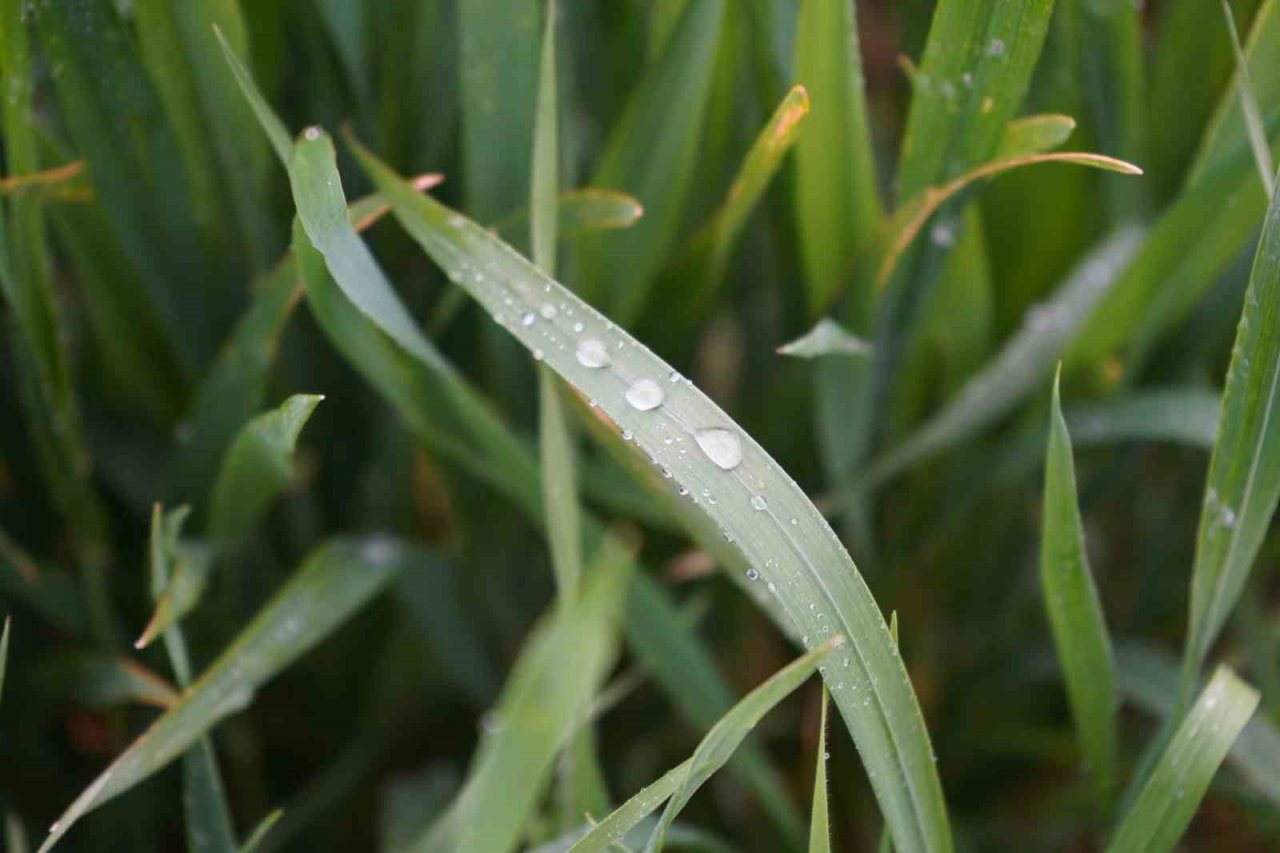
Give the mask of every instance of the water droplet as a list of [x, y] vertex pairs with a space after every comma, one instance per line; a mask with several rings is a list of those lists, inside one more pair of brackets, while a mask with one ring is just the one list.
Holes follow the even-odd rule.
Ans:
[[321, 135], [321, 131], [319, 127], [315, 126], [310, 126], [305, 129], [304, 134], [305, 139], [309, 141], [314, 141], [319, 139]]
[[495, 710], [490, 710], [483, 714], [480, 721], [482, 729], [487, 733], [492, 734], [500, 731], [503, 727], [503, 723], [500, 713]]
[[747, 569], [746, 575], [749, 580], [754, 581], [758, 579], [759, 575], [758, 571], [754, 568]]
[[609, 362], [609, 356], [607, 346], [600, 340], [596, 338], [588, 338], [581, 341], [576, 350], [575, 356], [578, 363], [586, 367], [596, 369], [606, 367]]
[[539, 312], [543, 318], [550, 320], [556, 317], [558, 312], [556, 307], [550, 303], [543, 303], [540, 308]]
[[625, 393], [625, 399], [632, 407], [640, 411], [648, 411], [656, 408], [662, 404], [665, 395], [661, 387], [650, 378], [642, 378], [633, 383]]
[[624, 441], [631, 441], [633, 437], [632, 431], [628, 430], [623, 430], [622, 437]]
[[750, 504], [755, 510], [762, 511], [766, 510], [768, 506], [766, 499], [762, 496], [756, 495], [751, 498]]
[[670, 373], [668, 378], [670, 382], [674, 383], [678, 382], [681, 378], [680, 374], [676, 371], [672, 370]]
[[719, 428], [700, 429], [695, 435], [696, 442], [709, 459], [723, 470], [731, 470], [737, 467], [742, 461], [742, 449], [740, 437], [731, 430]]
[[533, 358], [537, 361], [542, 361], [544, 357], [544, 354], [542, 350], [536, 347], [532, 352]]
[[579, 321], [574, 323], [572, 328], [575, 333], [579, 333], [583, 331], [584, 327], [583, 323]]
[[987, 55], [994, 57], [1002, 56], [1005, 52], [1005, 44], [1003, 40], [999, 38], [993, 38], [990, 42], [987, 48]]
[[535, 316], [531, 311], [523, 315], [521, 319], [521, 324], [526, 327], [532, 326], [536, 320]]
[[955, 234], [953, 229], [949, 223], [940, 222], [933, 225], [930, 232], [931, 239], [934, 244], [941, 247], [948, 247], [954, 244], [955, 238]]
[[1221, 522], [1224, 527], [1229, 528], [1233, 528], [1236, 521], [1236, 513], [1231, 507], [1223, 506], [1220, 512]]

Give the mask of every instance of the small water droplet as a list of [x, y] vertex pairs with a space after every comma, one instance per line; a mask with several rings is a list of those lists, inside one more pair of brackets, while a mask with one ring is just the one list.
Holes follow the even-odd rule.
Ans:
[[700, 429], [695, 435], [695, 440], [699, 447], [711, 461], [724, 470], [731, 470], [737, 467], [742, 461], [742, 449], [740, 437], [731, 430], [719, 428]]
[[665, 395], [661, 387], [650, 378], [642, 378], [631, 384], [625, 394], [626, 401], [634, 408], [640, 411], [647, 411], [655, 409], [663, 403]]
[[987, 49], [987, 53], [989, 56], [996, 57], [1002, 56], [1005, 52], [1005, 44], [1003, 40], [999, 38], [993, 38], [989, 43]]
[[676, 371], [672, 370], [670, 373], [668, 378], [670, 382], [674, 383], [678, 382], [681, 378], [680, 374]]
[[572, 328], [575, 333], [579, 333], [583, 331], [584, 327], [583, 323], [579, 321], [574, 323]]
[[931, 229], [930, 234], [931, 239], [934, 244], [941, 247], [948, 247], [954, 244], [955, 238], [955, 234], [953, 229], [949, 223], [941, 222], [934, 224]]
[[606, 367], [609, 362], [609, 356], [607, 346], [600, 340], [596, 338], [588, 338], [581, 341], [576, 349], [575, 356], [578, 363], [586, 367], [596, 369]]
[[762, 496], [756, 495], [751, 498], [750, 504], [755, 510], [762, 511], [766, 510], [768, 506], [766, 499]]
[[556, 306], [550, 303], [543, 303], [540, 308], [539, 312], [543, 318], [550, 320], [556, 317], [558, 312]]
[[319, 127], [315, 126], [310, 126], [305, 129], [304, 134], [305, 139], [309, 141], [314, 141], [319, 139], [321, 135], [321, 131]]
[[521, 324], [526, 327], [532, 326], [536, 320], [535, 316], [531, 311], [523, 315], [521, 319]]
[[749, 580], [754, 581], [758, 579], [759, 575], [758, 571], [754, 568], [747, 569], [746, 575]]
[[633, 437], [632, 431], [628, 430], [623, 430], [622, 437], [624, 441], [631, 441]]

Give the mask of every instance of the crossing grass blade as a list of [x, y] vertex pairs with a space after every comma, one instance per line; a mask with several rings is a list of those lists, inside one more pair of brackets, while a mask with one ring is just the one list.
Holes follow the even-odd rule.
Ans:
[[1076, 121], [1070, 116], [1058, 114], [1039, 114], [1011, 120], [1004, 128], [991, 159], [994, 162], [1031, 156], [1049, 151], [1064, 143], [1076, 127]]
[[1226, 754], [1258, 705], [1258, 693], [1224, 667], [1220, 667], [1178, 728], [1133, 806], [1118, 827], [1107, 848], [1108, 853], [1162, 853], [1173, 849], [1185, 831]]
[[409, 849], [422, 852], [461, 850], [491, 853], [513, 850], [548, 781], [556, 755], [570, 743], [616, 657], [619, 624], [634, 564], [628, 545], [608, 537], [589, 570], [580, 596], [560, 606], [536, 628], [513, 667], [475, 757], [468, 780], [447, 814]]
[[53, 826], [40, 851], [50, 850], [87, 812], [124, 793], [169, 764], [221, 720], [249, 706], [255, 690], [325, 638], [418, 558], [414, 549], [384, 538], [332, 540], [316, 549], [275, 596], [211, 666], [191, 686], [180, 702], [152, 724], [73, 802]]
[[[878, 192], [854, 3], [843, 0], [805, 0], [800, 5], [794, 54], [796, 81], [806, 89], [815, 108], [796, 147], [795, 212], [809, 311], [813, 315], [827, 309], [836, 295], [848, 284], [859, 255], [880, 226], [884, 211]], [[869, 293], [853, 294], [865, 311]]]
[[[732, 540], [783, 607], [791, 630], [811, 644], [832, 633], [850, 637], [849, 649], [841, 659], [841, 678], [828, 678], [833, 695], [862, 752], [864, 763], [900, 850], [950, 850], [950, 835], [936, 770], [918, 705], [879, 609], [842, 545], [798, 486], [710, 400], [613, 323], [524, 260], [482, 228], [427, 197], [411, 198], [404, 182], [358, 145], [356, 156], [408, 232], [457, 284], [464, 287], [494, 318], [585, 395], [645, 452]], [[325, 140], [300, 140], [298, 157], [324, 155]]]
[[1274, 199], [1268, 211], [1245, 298], [1224, 389], [1217, 441], [1212, 455], [1201, 514], [1192, 579], [1188, 637], [1185, 658], [1188, 680], [1200, 670], [1221, 628], [1238, 599], [1275, 512], [1280, 492], [1280, 202]]
[[830, 853], [831, 849], [828, 804], [827, 759], [827, 715], [829, 700], [825, 687], [822, 696], [820, 723], [820, 732], [816, 756], [815, 782], [813, 792], [808, 853]]
[[743, 739], [768, 712], [797, 688], [843, 643], [843, 637], [830, 638], [780, 670], [746, 696], [722, 717], [701, 741], [692, 756], [649, 785], [592, 828], [587, 834], [570, 848], [570, 853], [598, 853], [606, 850], [620, 837], [667, 800], [667, 806], [646, 845], [645, 851], [660, 851], [664, 836], [673, 819], [708, 778], [727, 762]]
[[1104, 811], [1109, 807], [1116, 783], [1116, 710], [1114, 665], [1107, 629], [1085, 550], [1083, 529], [1077, 504], [1077, 491], [1071, 440], [1060, 404], [1060, 377], [1055, 377], [1045, 467], [1040, 574], [1043, 596], [1075, 724], [1098, 807]]

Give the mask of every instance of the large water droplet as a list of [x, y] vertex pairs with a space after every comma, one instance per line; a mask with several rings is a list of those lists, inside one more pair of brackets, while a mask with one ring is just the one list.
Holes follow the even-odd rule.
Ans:
[[750, 504], [753, 508], [759, 511], [763, 511], [767, 509], [768, 505], [766, 499], [762, 496], [756, 495], [751, 498]]
[[697, 431], [695, 435], [695, 440], [707, 457], [723, 470], [733, 470], [742, 460], [742, 449], [740, 437], [731, 430], [720, 428], [710, 428]]
[[526, 327], [532, 326], [536, 320], [535, 315], [531, 312], [526, 312], [521, 319], [521, 324]]
[[576, 360], [583, 366], [594, 369], [603, 368], [609, 364], [609, 356], [607, 346], [600, 340], [596, 338], [587, 338], [580, 342], [575, 352]]
[[638, 380], [631, 385], [626, 392], [625, 397], [628, 403], [634, 408], [640, 411], [648, 411], [656, 408], [662, 404], [665, 396], [661, 387], [653, 379], [644, 378]]

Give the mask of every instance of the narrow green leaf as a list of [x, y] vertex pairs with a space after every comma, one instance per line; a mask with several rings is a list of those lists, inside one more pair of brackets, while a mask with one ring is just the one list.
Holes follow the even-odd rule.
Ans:
[[597, 853], [608, 849], [613, 841], [666, 801], [667, 806], [647, 845], [646, 851], [660, 849], [664, 834], [671, 821], [707, 779], [725, 764], [744, 739], [764, 716], [810, 677], [818, 667], [844, 640], [840, 637], [833, 637], [781, 669], [753, 690], [724, 715], [701, 741], [691, 757], [645, 788], [596, 825], [570, 849], [570, 853]]
[[548, 0], [543, 31], [532, 154], [530, 200], [530, 234], [531, 258], [536, 265], [550, 274], [555, 275], [558, 234], [557, 198], [559, 193], [559, 151], [556, 54], [555, 32], [557, 8], [555, 0]]
[[270, 812], [257, 824], [240, 849], [240, 853], [254, 853], [261, 845], [277, 822], [284, 816], [284, 809], [278, 808]]
[[[792, 631], [815, 643], [828, 633], [849, 636], [851, 649], [840, 665], [850, 670], [830, 688], [860, 748], [874, 788], [902, 851], [950, 849], [950, 835], [936, 770], [920, 711], [902, 663], [889, 639], [883, 616], [844, 548], [798, 486], [710, 400], [634, 339], [478, 226], [427, 197], [417, 195], [367, 151], [357, 148], [358, 159], [410, 234], [447, 273], [528, 348], [543, 353], [544, 361], [588, 397], [658, 463], [692, 497], [715, 494], [716, 502], [699, 498], [696, 505], [731, 537], [765, 584], [771, 583]], [[323, 141], [304, 140], [301, 147], [324, 145]]]
[[652, 277], [677, 238], [696, 169], [698, 150], [725, 10], [724, 0], [703, 0], [687, 4], [659, 60], [652, 64], [609, 136], [592, 180], [593, 185], [616, 188], [632, 194], [644, 205], [645, 215], [635, 226], [622, 232], [588, 237], [583, 239], [584, 292], [593, 299], [615, 308], [616, 319], [624, 323], [634, 320], [644, 305]]
[[1060, 405], [1059, 378], [1055, 377], [1045, 467], [1040, 573], [1043, 596], [1073, 716], [1098, 806], [1104, 810], [1109, 806], [1116, 782], [1116, 710], [1114, 666], [1107, 628], [1085, 550], [1083, 529], [1077, 504], [1077, 492], [1071, 441]]
[[421, 851], [462, 850], [490, 853], [514, 850], [527, 819], [538, 803], [557, 755], [570, 741], [616, 658], [618, 628], [634, 562], [628, 547], [607, 537], [588, 575], [580, 598], [560, 607], [535, 629], [511, 672], [498, 703], [491, 713], [467, 782], [448, 815], [410, 849]]
[[1224, 667], [1220, 667], [1177, 730], [1132, 808], [1121, 823], [1107, 848], [1108, 853], [1162, 853], [1173, 849], [1195, 814], [1213, 777], [1232, 744], [1253, 713], [1258, 703], [1258, 693]]
[[41, 667], [41, 673], [50, 683], [58, 685], [74, 701], [90, 707], [107, 707], [131, 703], [136, 703], [166, 709], [173, 706], [179, 699], [179, 692], [164, 679], [132, 659], [122, 656], [91, 652], [78, 652], [59, 656], [45, 662]]
[[1249, 64], [1242, 47], [1233, 12], [1228, 0], [1220, 0], [1229, 33], [1235, 59], [1237, 80], [1236, 86], [1250, 144], [1263, 187], [1270, 198], [1274, 193], [1275, 178], [1270, 149], [1249, 70]]
[[1142, 231], [1132, 227], [1121, 230], [1102, 242], [1082, 261], [1045, 304], [1034, 307], [1026, 316], [1022, 327], [963, 389], [939, 411], [909, 436], [870, 465], [861, 480], [865, 489], [884, 483], [914, 465], [970, 437], [1011, 410], [1043, 381], [1116, 278], [1116, 270], [1125, 266], [1141, 246]]
[[255, 690], [331, 633], [417, 558], [414, 550], [382, 537], [362, 540], [338, 539], [318, 548], [209, 669], [195, 681], [176, 706], [164, 714], [93, 782], [54, 824], [40, 851], [48, 851], [87, 812], [123, 793], [169, 764], [218, 722], [250, 705]]
[[51, 625], [72, 637], [83, 636], [88, 621], [81, 598], [72, 579], [64, 573], [40, 567], [33, 558], [16, 545], [4, 530], [0, 527], [0, 589], [9, 600], [19, 602]]
[[[813, 113], [796, 149], [795, 205], [800, 252], [811, 315], [825, 310], [852, 276], [857, 256], [880, 227], [883, 211], [878, 192], [854, 3], [849, 0], [802, 0], [796, 27], [795, 78], [813, 101]], [[871, 293], [862, 291], [852, 298], [866, 307]], [[865, 291], [869, 282], [856, 283]]]
[[0, 636], [0, 696], [2, 698], [8, 655], [11, 621], [11, 617], [6, 615], [3, 632]]
[[1273, 199], [1265, 222], [1244, 304], [1225, 384], [1217, 439], [1211, 460], [1200, 521], [1193, 572], [1186, 660], [1189, 675], [1199, 670], [1241, 592], [1280, 499], [1280, 200]]
[[820, 735], [817, 749], [815, 779], [813, 793], [808, 853], [830, 853], [831, 847], [828, 806], [827, 777], [827, 713], [829, 701], [825, 687], [822, 694], [820, 725]]
[[1146, 442], [1164, 441], [1210, 451], [1216, 440], [1221, 397], [1213, 391], [1189, 388], [1153, 388], [1135, 390], [1122, 396], [1100, 403], [1076, 405], [1067, 410], [1066, 422], [1076, 445], [1091, 446], [1128, 441]]
[[352, 88], [360, 99], [367, 101], [371, 93], [368, 67], [365, 56], [366, 31], [365, 22], [365, 6], [345, 0], [314, 0], [319, 17], [336, 49]]
[[301, 430], [323, 396], [298, 394], [289, 398], [277, 408], [252, 419], [239, 433], [226, 454], [212, 492], [208, 517], [208, 532], [215, 542], [234, 543], [246, 538], [270, 504], [287, 486], [292, 475], [295, 446]]
[[[609, 230], [630, 227], [643, 216], [643, 207], [633, 196], [617, 191], [589, 187], [559, 192], [557, 199], [557, 218], [556, 229], [561, 239], [595, 230]], [[514, 244], [522, 243], [530, 229], [530, 209], [524, 208], [503, 218], [494, 225], [503, 239]]]
[[1055, 114], [1043, 114], [1014, 119], [1005, 126], [991, 159], [994, 162], [1031, 156], [1049, 151], [1064, 143], [1076, 127], [1076, 121], [1070, 116]]
[[9, 853], [28, 853], [29, 849], [28, 840], [26, 829], [20, 817], [11, 810], [5, 809], [5, 850]]
[[825, 317], [818, 321], [812, 329], [797, 339], [777, 348], [777, 352], [782, 355], [810, 359], [831, 355], [865, 357], [871, 352], [871, 344], [849, 332], [836, 321]]
[[245, 66], [238, 54], [218, 27], [214, 26], [214, 30], [221, 46], [224, 58], [229, 66], [242, 93], [249, 104], [277, 157], [287, 169], [290, 159], [292, 146], [289, 132], [262, 96], [250, 72]]

